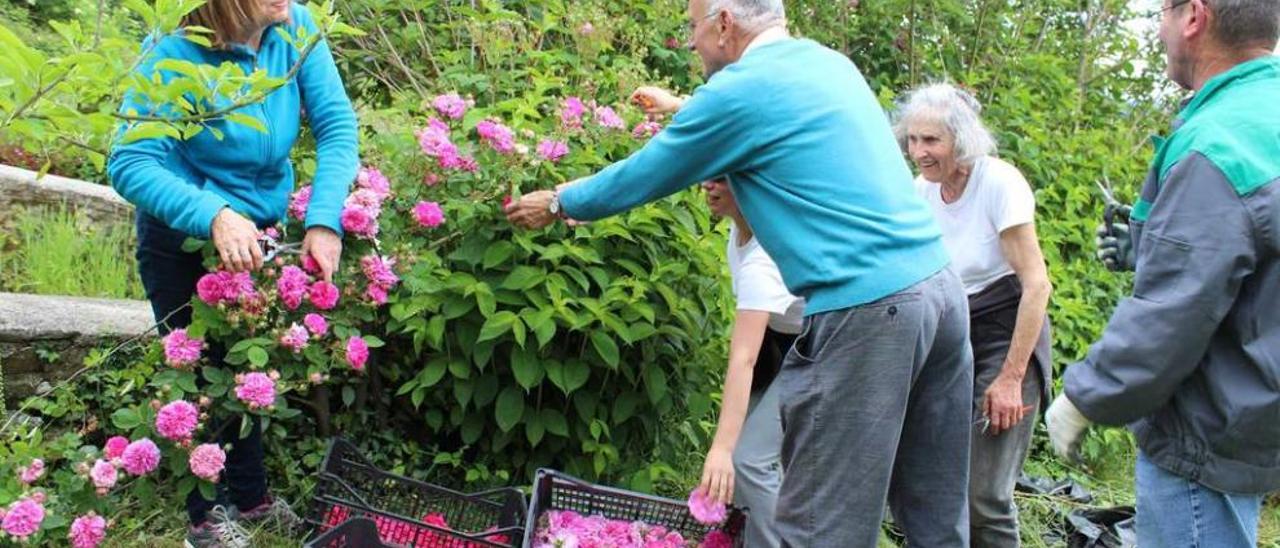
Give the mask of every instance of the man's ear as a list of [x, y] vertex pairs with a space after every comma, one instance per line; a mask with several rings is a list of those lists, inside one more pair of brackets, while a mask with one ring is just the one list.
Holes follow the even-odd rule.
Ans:
[[1192, 39], [1204, 36], [1209, 32], [1210, 26], [1215, 15], [1209, 8], [1204, 0], [1191, 0], [1188, 4], [1186, 9], [1189, 10], [1189, 18], [1182, 31], [1186, 39]]

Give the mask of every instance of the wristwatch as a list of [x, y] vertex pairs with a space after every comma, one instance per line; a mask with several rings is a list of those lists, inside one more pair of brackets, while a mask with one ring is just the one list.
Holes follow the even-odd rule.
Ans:
[[565, 218], [561, 208], [559, 191], [557, 190], [553, 192], [551, 200], [548, 205], [548, 211], [553, 215], [560, 218]]

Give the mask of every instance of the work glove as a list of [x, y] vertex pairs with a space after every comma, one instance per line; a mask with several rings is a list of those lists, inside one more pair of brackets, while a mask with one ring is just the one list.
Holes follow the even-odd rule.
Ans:
[[1085, 432], [1092, 423], [1080, 412], [1064, 393], [1059, 395], [1050, 406], [1045, 416], [1045, 420], [1051, 443], [1053, 449], [1060, 457], [1074, 460], [1081, 440]]
[[1136, 257], [1134, 257], [1131, 233], [1128, 225], [1123, 223], [1115, 223], [1109, 230], [1106, 224], [1098, 225], [1096, 232], [1096, 255], [1110, 271], [1133, 271], [1136, 264]]

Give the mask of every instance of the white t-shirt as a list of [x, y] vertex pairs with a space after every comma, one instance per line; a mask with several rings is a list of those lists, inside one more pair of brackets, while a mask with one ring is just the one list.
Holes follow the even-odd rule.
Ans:
[[960, 276], [968, 295], [976, 294], [998, 279], [1014, 273], [1000, 248], [1000, 233], [1008, 228], [1034, 222], [1035, 205], [1034, 196], [1025, 178], [1014, 166], [998, 158], [987, 156], [976, 161], [966, 187], [958, 200], [950, 204], [942, 202], [941, 185], [918, 177], [915, 181], [916, 192], [929, 203], [941, 228], [944, 243], [952, 260], [952, 267]]
[[769, 328], [782, 333], [797, 334], [801, 332], [803, 321], [804, 300], [789, 293], [783, 282], [777, 266], [753, 236], [745, 245], [738, 246], [739, 233], [736, 225], [732, 225], [730, 230], [727, 255], [737, 309], [770, 312]]

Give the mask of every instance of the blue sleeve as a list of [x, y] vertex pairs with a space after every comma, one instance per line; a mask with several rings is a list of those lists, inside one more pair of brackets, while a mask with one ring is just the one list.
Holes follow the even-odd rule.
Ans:
[[1221, 171], [1197, 152], [1175, 165], [1164, 183], [1140, 238], [1132, 297], [1121, 300], [1097, 343], [1091, 347], [1085, 359], [1065, 370], [1063, 391], [1088, 419], [1105, 424], [1126, 424], [1163, 408], [1186, 379], [1196, 373], [1224, 319], [1235, 304], [1244, 280], [1253, 273], [1257, 262], [1255, 228], [1246, 206]]
[[730, 94], [709, 85], [700, 88], [676, 115], [671, 123], [631, 156], [613, 164], [591, 177], [564, 189], [560, 198], [564, 213], [573, 219], [592, 220], [616, 214], [669, 195], [696, 183], [746, 168], [752, 156], [751, 106]]
[[[359, 166], [358, 149], [358, 132], [356, 116], [341, 79], [328, 44], [322, 41], [309, 54], [297, 76], [309, 126], [315, 136], [317, 165], [313, 180], [312, 195], [305, 224], [307, 228], [318, 226], [329, 228], [342, 235], [340, 219], [341, 211]], [[294, 5], [294, 17], [312, 36], [319, 32], [306, 8]]]
[[[179, 142], [171, 137], [146, 138], [127, 143], [119, 141], [130, 124], [121, 123], [107, 166], [108, 175], [116, 191], [139, 210], [155, 217], [174, 229], [199, 238], [209, 238], [212, 221], [220, 210], [230, 204], [218, 194], [196, 187], [166, 167], [167, 159]], [[150, 99], [131, 89], [125, 95], [119, 112], [143, 115], [160, 114]], [[149, 79], [155, 73], [154, 63], [167, 57], [159, 46], [136, 70], [137, 74]], [[167, 80], [173, 76], [162, 70], [160, 77]]]

